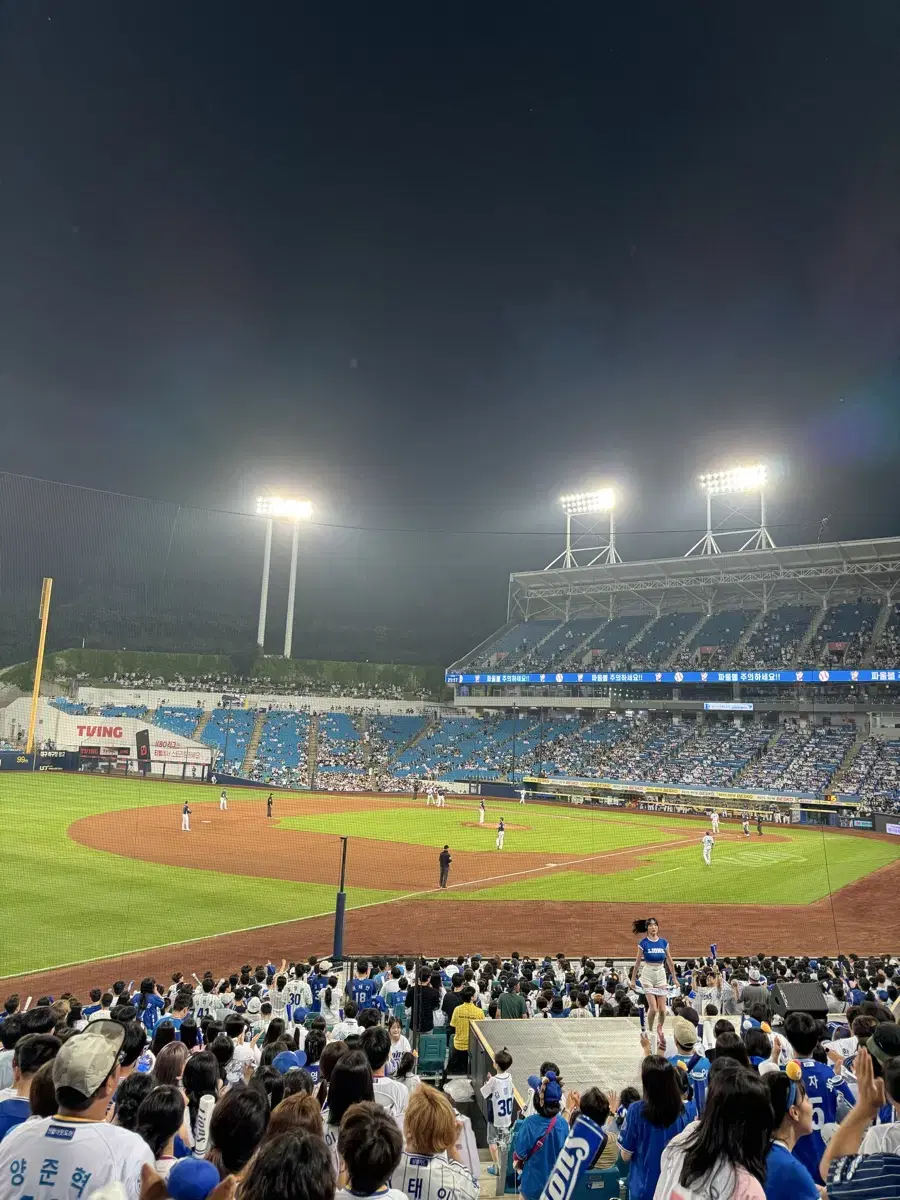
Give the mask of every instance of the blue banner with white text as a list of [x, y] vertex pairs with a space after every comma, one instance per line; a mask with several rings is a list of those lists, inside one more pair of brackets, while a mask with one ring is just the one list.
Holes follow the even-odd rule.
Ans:
[[676, 686], [687, 684], [774, 684], [779, 685], [830, 684], [900, 683], [900, 667], [888, 669], [725, 670], [721, 671], [603, 671], [524, 673], [488, 671], [476, 673], [446, 671], [445, 680], [448, 685], [480, 685], [513, 684], [531, 685], [554, 684], [582, 685], [605, 684], [658, 684]]

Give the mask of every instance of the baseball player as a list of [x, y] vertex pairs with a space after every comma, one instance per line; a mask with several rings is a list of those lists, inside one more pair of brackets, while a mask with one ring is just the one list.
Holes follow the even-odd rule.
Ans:
[[711, 856], [714, 843], [714, 838], [711, 832], [707, 831], [702, 838], [703, 858], [704, 862], [707, 866], [711, 866]]
[[182, 815], [182, 822], [181, 827], [182, 831], [190, 831], [190, 818], [191, 810], [187, 801], [185, 801], [183, 806]]
[[520, 799], [518, 804], [523, 805], [526, 803], [527, 789], [523, 788], [519, 792]]
[[763, 822], [762, 813], [758, 811], [757, 816], [757, 832], [758, 836], [763, 836]]
[[272, 818], [273, 802], [273, 797], [272, 793], [269, 793], [266, 804], [267, 806], [267, 818]]
[[745, 837], [750, 837], [750, 829], [749, 814], [745, 813], [742, 816], [742, 832]]
[[505, 833], [504, 821], [502, 817], [498, 822], [496, 841], [496, 847], [499, 851], [503, 848]]
[[220, 811], [227, 811], [227, 792], [223, 789], [220, 795]]
[[710, 815], [711, 819], [712, 832], [715, 836], [719, 831], [719, 815], [717, 811], [713, 810]]
[[483, 825], [485, 821], [485, 804], [483, 799], [481, 799], [479, 807], [479, 825]]
[[432, 805], [434, 798], [434, 790], [431, 784], [427, 785], [425, 790], [426, 796], [426, 806]]

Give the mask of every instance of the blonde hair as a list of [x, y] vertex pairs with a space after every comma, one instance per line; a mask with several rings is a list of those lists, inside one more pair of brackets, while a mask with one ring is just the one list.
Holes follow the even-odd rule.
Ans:
[[447, 1150], [455, 1145], [458, 1137], [455, 1112], [447, 1096], [428, 1085], [422, 1084], [412, 1092], [406, 1110], [404, 1121], [404, 1131], [407, 1148], [413, 1153], [432, 1154]]
[[321, 1110], [317, 1101], [313, 1096], [303, 1093], [296, 1093], [285, 1098], [273, 1109], [263, 1142], [267, 1142], [280, 1133], [289, 1132], [307, 1132], [316, 1137], [323, 1138], [323, 1122]]

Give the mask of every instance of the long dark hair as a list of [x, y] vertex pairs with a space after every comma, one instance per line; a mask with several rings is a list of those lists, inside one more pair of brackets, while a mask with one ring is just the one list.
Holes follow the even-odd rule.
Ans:
[[189, 1058], [185, 1065], [182, 1077], [182, 1085], [187, 1096], [191, 1128], [196, 1124], [199, 1102], [202, 1096], [207, 1094], [217, 1097], [220, 1078], [219, 1063], [210, 1051], [202, 1051]]
[[646, 918], [635, 920], [633, 923], [633, 934], [646, 934], [650, 923], [653, 922], [658, 926], [658, 922], [656, 918], [652, 916]]
[[180, 1089], [173, 1085], [156, 1085], [147, 1095], [138, 1108], [135, 1131], [149, 1146], [155, 1159], [159, 1159], [167, 1143], [175, 1137], [183, 1122], [185, 1105]]
[[346, 1111], [351, 1105], [363, 1101], [374, 1101], [374, 1092], [372, 1072], [366, 1055], [360, 1050], [351, 1050], [340, 1058], [332, 1070], [328, 1093], [328, 1124], [339, 1125]]
[[650, 1124], [662, 1128], [666, 1128], [675, 1122], [683, 1110], [683, 1099], [675, 1067], [660, 1055], [649, 1055], [643, 1060], [642, 1071], [643, 1101], [643, 1115]]
[[774, 1122], [774, 1115], [767, 1086], [755, 1071], [740, 1069], [719, 1074], [718, 1079], [710, 1084], [703, 1115], [697, 1128], [688, 1139], [680, 1180], [684, 1188], [703, 1178], [724, 1161], [735, 1167], [743, 1167], [761, 1183], [766, 1179], [766, 1158]]

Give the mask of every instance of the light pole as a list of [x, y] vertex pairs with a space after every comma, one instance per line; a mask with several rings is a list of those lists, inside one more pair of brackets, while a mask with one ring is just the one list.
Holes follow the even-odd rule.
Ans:
[[274, 520], [270, 517], [266, 520], [266, 530], [262, 577], [257, 634], [257, 645], [261, 654], [264, 649], [269, 577]]
[[[615, 519], [614, 512], [617, 500], [616, 491], [611, 487], [605, 487], [595, 491], [569, 494], [560, 497], [560, 504], [566, 516], [565, 549], [544, 569], [549, 570], [560, 566], [565, 569], [601, 564], [612, 565], [622, 561], [616, 548]], [[608, 525], [606, 531], [599, 528], [604, 524]]]
[[257, 639], [258, 648], [262, 650], [264, 646], [269, 577], [273, 528], [275, 519], [290, 521], [292, 525], [292, 546], [284, 645], [284, 658], [291, 657], [296, 587], [296, 580], [299, 546], [299, 523], [312, 518], [313, 508], [311, 501], [269, 496], [257, 498], [257, 515], [265, 517], [267, 521]]
[[[766, 500], [765, 492], [769, 482], [767, 466], [762, 463], [707, 473], [700, 476], [698, 481], [706, 500], [706, 530], [703, 537], [683, 556], [702, 555], [715, 555], [721, 553], [719, 541], [723, 536], [742, 537], [746, 539], [739, 547], [740, 551], [775, 549], [775, 544], [767, 528]], [[759, 510], [758, 522], [739, 507], [742, 502], [731, 498], [750, 495], [758, 496]], [[721, 509], [727, 510], [717, 524], [713, 526], [713, 502], [714, 498]], [[749, 527], [734, 527], [736, 517], [740, 526], [744, 526], [747, 521], [753, 522]]]

